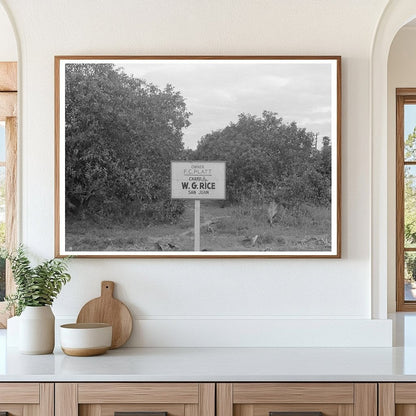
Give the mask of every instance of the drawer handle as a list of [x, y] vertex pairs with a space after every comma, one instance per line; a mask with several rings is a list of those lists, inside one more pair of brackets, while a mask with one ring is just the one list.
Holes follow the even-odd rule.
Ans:
[[167, 416], [168, 412], [162, 412], [142, 411], [139, 411], [135, 412], [116, 412], [115, 411], [114, 416]]
[[322, 412], [302, 412], [296, 411], [290, 412], [292, 411], [286, 412], [269, 412], [269, 416], [323, 416]]

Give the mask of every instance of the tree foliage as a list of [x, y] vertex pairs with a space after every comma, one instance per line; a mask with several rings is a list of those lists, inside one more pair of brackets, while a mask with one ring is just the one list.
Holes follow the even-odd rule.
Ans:
[[170, 200], [170, 164], [172, 160], [225, 160], [227, 164], [226, 174], [227, 198], [232, 204], [246, 200], [277, 203], [293, 209], [305, 201], [315, 205], [329, 206], [331, 201], [331, 166], [332, 152], [330, 139], [325, 136], [318, 147], [316, 135], [297, 126], [296, 122], [286, 123], [275, 113], [265, 110], [261, 116], [241, 113], [237, 121], [201, 137], [196, 150], [183, 149], [183, 130], [190, 124], [184, 98], [169, 84], [162, 89], [146, 81], [126, 74], [113, 64], [66, 64], [65, 75], [65, 177], [66, 215], [92, 218], [136, 218], [145, 224], [153, 222], [172, 222], [184, 212], [184, 202]]
[[[405, 237], [406, 245], [416, 245], [416, 178], [412, 166], [405, 166], [404, 185], [404, 189], [405, 211], [404, 215], [405, 221]], [[416, 160], [416, 126], [411, 134], [409, 134], [405, 142], [405, 160]]]
[[268, 200], [292, 207], [298, 206], [301, 202], [308, 202], [318, 205], [329, 205], [331, 200], [331, 146], [329, 137], [324, 137], [320, 149], [317, 148], [315, 135], [303, 128], [299, 128], [295, 122], [285, 123], [276, 113], [264, 111], [261, 117], [248, 114], [240, 114], [237, 123], [231, 123], [223, 129], [205, 135], [200, 141], [194, 155], [195, 159], [208, 160], [225, 160], [227, 164], [227, 191], [228, 199], [232, 202], [238, 202], [247, 198], [251, 199], [261, 197]]
[[411, 173], [411, 168], [406, 167], [405, 172], [404, 190], [405, 210], [404, 216], [405, 220], [405, 239], [407, 245], [412, 245], [416, 244], [416, 203], [415, 205], [416, 197], [416, 180], [415, 176]]
[[65, 75], [65, 146], [66, 210], [67, 215], [110, 217], [122, 214], [147, 220], [170, 220], [181, 213], [182, 204], [170, 201], [170, 160], [179, 159], [183, 150], [182, 129], [188, 126], [190, 113], [186, 109], [183, 97], [169, 84], [163, 89], [127, 74], [113, 64], [82, 64], [66, 64]]
[[[405, 246], [409, 247], [414, 247], [416, 244], [416, 180], [415, 173], [413, 170], [413, 166], [405, 166], [404, 183], [404, 228]], [[410, 133], [406, 139], [404, 153], [405, 160], [416, 161], [416, 126], [411, 134]], [[405, 253], [405, 262], [406, 266], [405, 271], [407, 280], [408, 279], [416, 280], [416, 257], [411, 253]]]
[[415, 161], [416, 159], [416, 127], [415, 127], [412, 133], [409, 134], [405, 142], [405, 150], [404, 148], [405, 154], [405, 160], [410, 160]]

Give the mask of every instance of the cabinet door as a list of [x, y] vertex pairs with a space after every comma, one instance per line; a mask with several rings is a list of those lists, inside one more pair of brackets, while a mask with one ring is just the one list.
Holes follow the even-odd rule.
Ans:
[[379, 383], [379, 416], [416, 416], [416, 383]]
[[58, 383], [55, 387], [55, 416], [113, 416], [117, 415], [140, 416], [215, 416], [215, 384], [211, 383]]
[[0, 383], [0, 415], [15, 416], [54, 416], [54, 387], [52, 383]]
[[233, 383], [219, 383], [217, 387], [217, 416], [377, 416], [377, 385], [373, 383]]

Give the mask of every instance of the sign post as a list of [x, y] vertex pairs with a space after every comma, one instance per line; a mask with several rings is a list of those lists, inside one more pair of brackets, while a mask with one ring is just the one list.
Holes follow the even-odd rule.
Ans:
[[171, 164], [171, 195], [172, 199], [195, 199], [194, 224], [194, 251], [200, 251], [200, 199], [213, 199], [221, 200], [226, 198], [225, 185], [226, 167], [225, 162], [189, 161], [173, 161]]
[[194, 215], [194, 251], [200, 251], [200, 200], [196, 198], [195, 202]]

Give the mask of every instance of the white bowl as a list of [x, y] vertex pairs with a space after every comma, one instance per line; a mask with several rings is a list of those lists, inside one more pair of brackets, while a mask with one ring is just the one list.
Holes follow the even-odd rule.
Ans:
[[73, 323], [69, 324], [61, 325], [60, 330], [60, 335], [61, 347], [64, 353], [74, 356], [89, 356], [102, 354], [108, 350], [111, 346], [112, 336], [112, 326], [105, 323]]

